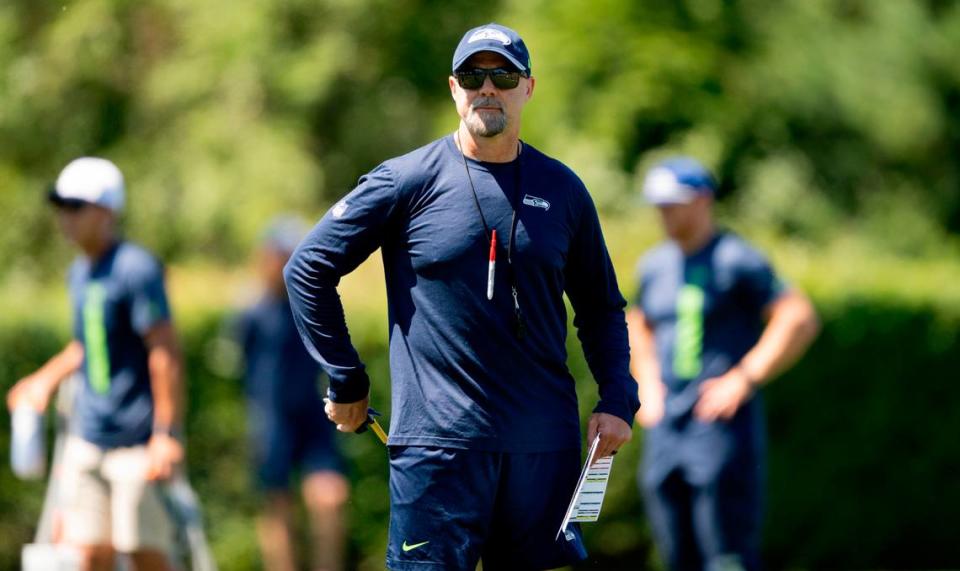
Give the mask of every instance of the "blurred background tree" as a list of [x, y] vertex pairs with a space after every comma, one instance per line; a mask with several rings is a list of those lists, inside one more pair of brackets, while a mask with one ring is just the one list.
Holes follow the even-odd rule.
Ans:
[[[215, 547], [224, 569], [255, 569], [239, 388], [219, 373], [209, 340], [243, 280], [242, 266], [264, 223], [279, 212], [294, 211], [316, 218], [375, 164], [453, 130], [457, 120], [446, 85], [453, 49], [465, 29], [493, 20], [518, 28], [531, 49], [537, 88], [524, 117], [523, 139], [566, 162], [583, 177], [600, 207], [625, 295], [632, 295], [634, 260], [658, 235], [654, 216], [636, 205], [638, 176], [667, 153], [692, 153], [714, 168], [722, 183], [720, 207], [728, 224], [767, 248], [787, 277], [812, 292], [828, 327], [809, 359], [770, 391], [773, 447], [767, 558], [780, 568], [960, 566], [945, 530], [957, 529], [957, 516], [930, 517], [932, 489], [945, 505], [960, 501], [953, 438], [958, 426], [941, 407], [960, 396], [955, 384], [960, 328], [960, 3], [938, 0], [869, 1], [865, 0], [505, 0], [478, 4], [464, 0], [256, 0], [3, 0], [0, 8], [0, 389], [10, 385], [67, 338], [67, 313], [61, 284], [70, 249], [59, 238], [42, 194], [68, 160], [88, 153], [113, 158], [128, 177], [127, 234], [158, 252], [171, 266], [177, 315], [187, 343], [191, 375], [191, 469], [209, 507]], [[637, 449], [621, 461], [605, 523], [590, 530], [595, 569], [635, 568], [653, 557], [629, 470]], [[356, 468], [352, 542], [358, 567], [381, 568], [386, 522], [383, 457], [373, 442], [349, 440]], [[376, 260], [358, 279], [344, 282], [344, 297], [361, 352], [381, 379], [387, 375], [383, 297]], [[0, 474], [0, 568], [14, 568], [18, 543], [30, 538], [40, 490]], [[592, 392], [578, 349], [570, 363]], [[389, 397], [385, 381], [374, 385], [381, 403]], [[1, 413], [0, 446], [6, 442], [8, 419]], [[857, 485], [890, 477], [896, 485]]]

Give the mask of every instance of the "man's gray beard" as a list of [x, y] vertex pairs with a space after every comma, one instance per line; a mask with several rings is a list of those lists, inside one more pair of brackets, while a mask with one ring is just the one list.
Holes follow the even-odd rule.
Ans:
[[478, 112], [477, 110], [472, 110], [468, 116], [466, 122], [467, 129], [472, 135], [486, 138], [493, 137], [500, 134], [505, 130], [507, 123], [507, 119], [506, 114], [501, 111], [499, 113], [491, 111]]

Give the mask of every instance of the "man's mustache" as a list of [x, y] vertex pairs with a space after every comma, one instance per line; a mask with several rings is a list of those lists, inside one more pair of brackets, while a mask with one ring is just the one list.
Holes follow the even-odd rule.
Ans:
[[503, 109], [502, 103], [494, 98], [486, 97], [481, 97], [474, 100], [471, 105], [471, 109], [475, 109], [479, 107], [493, 107], [497, 109], [502, 111]]

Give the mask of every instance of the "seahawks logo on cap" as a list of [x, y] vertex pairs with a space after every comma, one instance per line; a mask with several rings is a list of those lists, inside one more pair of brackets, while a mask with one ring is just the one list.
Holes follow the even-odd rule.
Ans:
[[512, 43], [510, 38], [502, 31], [492, 28], [483, 28], [472, 34], [468, 40], [468, 43], [472, 43], [484, 40], [495, 40], [500, 42], [504, 45], [508, 45]]

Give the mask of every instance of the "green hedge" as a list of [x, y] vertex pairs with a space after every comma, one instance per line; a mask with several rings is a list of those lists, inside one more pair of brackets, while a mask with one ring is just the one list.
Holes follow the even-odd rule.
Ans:
[[20, 481], [13, 474], [9, 466], [10, 416], [5, 405], [6, 390], [20, 377], [31, 372], [37, 365], [60, 348], [63, 337], [49, 326], [34, 322], [4, 322], [0, 326], [0, 389], [3, 397], [0, 409], [0, 487], [0, 569], [19, 569], [19, 554], [21, 545], [31, 541], [40, 512], [45, 487], [42, 483]]
[[[960, 517], [946, 508], [960, 504], [955, 436], [960, 433], [960, 417], [949, 412], [960, 399], [957, 372], [960, 368], [960, 314], [939, 308], [879, 299], [855, 298], [820, 305], [824, 331], [800, 366], [766, 389], [770, 435], [769, 492], [765, 555], [769, 568], [958, 568], [960, 563], [952, 533], [960, 527]], [[222, 316], [212, 313], [193, 317], [180, 325], [189, 366], [189, 464], [191, 477], [204, 502], [210, 536], [223, 570], [259, 569], [253, 522], [257, 501], [250, 484], [241, 383], [218, 373], [218, 346], [214, 341]], [[631, 446], [618, 455], [601, 523], [584, 526], [592, 557], [581, 569], [633, 569], [657, 565], [634, 481], [639, 446]], [[340, 441], [350, 461], [353, 492], [350, 504], [351, 555], [356, 568], [382, 570], [387, 528], [387, 465], [384, 450], [372, 436], [347, 435]], [[0, 568], [15, 568], [20, 544], [31, 537], [39, 511], [43, 485], [19, 482], [5, 468], [0, 473]], [[0, 326], [0, 383], [3, 389], [41, 362], [66, 340], [62, 328], [35, 322], [8, 322]], [[373, 380], [373, 403], [389, 412], [385, 326], [381, 317], [351, 319], [353, 339], [367, 361]], [[581, 381], [581, 396], [594, 396], [577, 342], [570, 340], [571, 367]], [[0, 412], [0, 445], [6, 454], [9, 437], [9, 416]], [[586, 416], [592, 397], [581, 404]]]
[[957, 445], [960, 423], [955, 404], [960, 401], [960, 315], [932, 307], [908, 307], [878, 300], [854, 299], [822, 309], [825, 329], [802, 364], [768, 389], [768, 422], [770, 429], [770, 500], [767, 529], [767, 556], [771, 568], [960, 568], [960, 556], [955, 537], [960, 521], [954, 506], [960, 505], [960, 462]]

